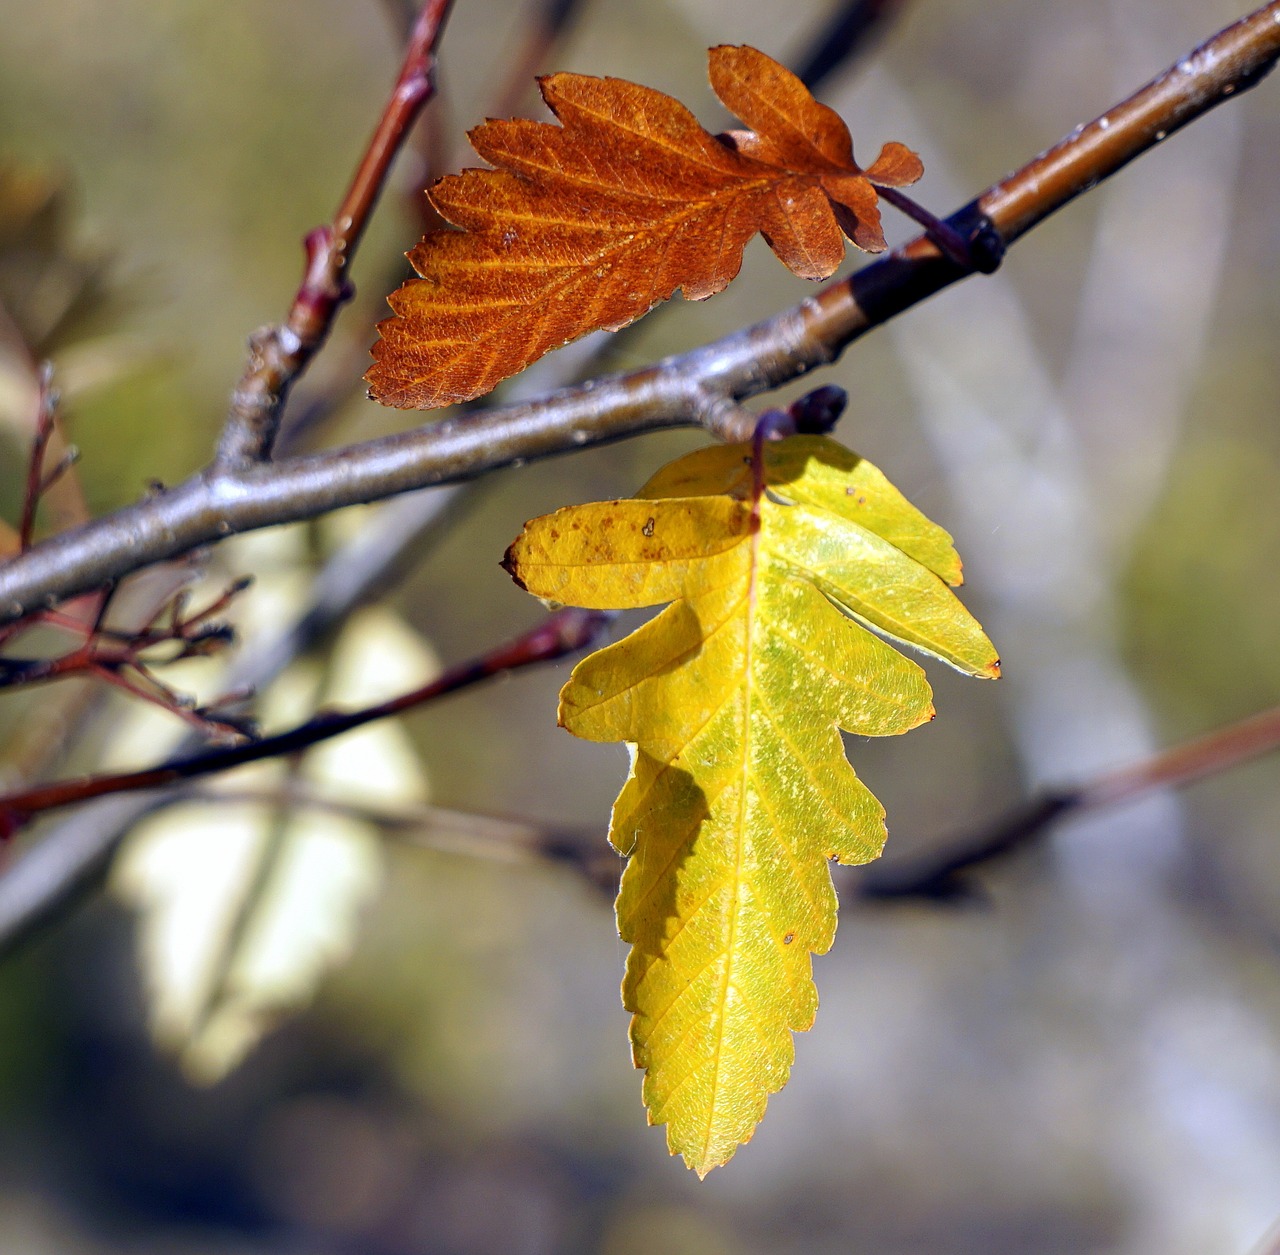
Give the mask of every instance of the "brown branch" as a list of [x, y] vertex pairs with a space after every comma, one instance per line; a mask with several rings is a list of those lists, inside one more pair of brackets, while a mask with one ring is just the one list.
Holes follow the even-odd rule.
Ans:
[[398, 78], [350, 185], [331, 223], [313, 229], [305, 239], [306, 264], [303, 278], [284, 323], [257, 331], [250, 341], [250, 360], [235, 392], [214, 465], [223, 468], [244, 467], [270, 458], [289, 390], [327, 338], [339, 310], [355, 293], [346, 275], [396, 155], [414, 121], [434, 92], [435, 55], [453, 0], [426, 0], [412, 30]]
[[1105, 773], [1080, 785], [1043, 791], [977, 831], [946, 842], [940, 849], [916, 858], [878, 864], [859, 876], [857, 895], [866, 900], [902, 900], [911, 899], [956, 900], [974, 896], [967, 873], [1035, 844], [1057, 821], [1135, 799], [1163, 788], [1179, 788], [1280, 749], [1280, 707], [1275, 707], [1157, 754], [1134, 765]]
[[587, 647], [614, 617], [610, 612], [569, 609], [556, 612], [535, 628], [470, 661], [450, 669], [430, 683], [379, 704], [349, 712], [326, 711], [289, 730], [243, 744], [212, 750], [136, 771], [81, 777], [0, 795], [0, 833], [11, 834], [34, 815], [108, 795], [152, 789], [218, 773], [256, 761], [297, 753], [374, 721], [394, 716], [492, 677], [538, 663], [554, 660]]
[[[0, 623], [20, 618], [45, 600], [87, 591], [150, 564], [239, 532], [312, 517], [349, 504], [385, 498], [414, 488], [469, 478], [494, 469], [664, 427], [701, 424], [724, 438], [749, 438], [735, 403], [824, 365], [865, 332], [969, 274], [922, 235], [900, 250], [773, 318], [649, 368], [586, 383], [538, 401], [475, 412], [398, 435], [267, 465], [215, 465], [176, 488], [44, 542], [0, 566]], [[1134, 95], [998, 184], [947, 220], [965, 239], [997, 255], [1042, 220], [1214, 106], [1256, 84], [1280, 56], [1280, 0], [1273, 1], [1220, 33]]]

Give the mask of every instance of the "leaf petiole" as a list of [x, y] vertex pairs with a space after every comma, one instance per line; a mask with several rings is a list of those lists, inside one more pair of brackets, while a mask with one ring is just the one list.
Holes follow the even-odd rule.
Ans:
[[999, 267], [1003, 250], [981, 227], [968, 236], [961, 233], [948, 221], [941, 219], [898, 188], [877, 184], [876, 189], [881, 199], [898, 209], [922, 227], [929, 238], [949, 260], [967, 271], [990, 274]]

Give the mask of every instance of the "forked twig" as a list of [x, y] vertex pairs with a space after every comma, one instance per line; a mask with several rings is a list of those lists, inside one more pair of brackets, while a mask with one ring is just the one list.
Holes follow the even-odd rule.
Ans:
[[351, 712], [324, 711], [292, 729], [243, 744], [212, 750], [136, 771], [82, 777], [0, 795], [0, 835], [10, 835], [35, 815], [104, 796], [149, 789], [219, 773], [249, 763], [299, 752], [375, 721], [397, 715], [500, 674], [563, 657], [587, 647], [614, 617], [611, 612], [565, 609], [555, 613], [538, 626], [468, 662], [450, 669], [430, 683], [381, 703]]
[[413, 122], [434, 92], [435, 55], [453, 0], [426, 0], [412, 30], [398, 78], [348, 189], [331, 223], [313, 229], [305, 239], [306, 262], [304, 276], [284, 323], [256, 332], [250, 343], [250, 360], [235, 392], [214, 465], [221, 468], [242, 467], [270, 458], [289, 390], [326, 339], [339, 309], [355, 293], [346, 275], [393, 162]]

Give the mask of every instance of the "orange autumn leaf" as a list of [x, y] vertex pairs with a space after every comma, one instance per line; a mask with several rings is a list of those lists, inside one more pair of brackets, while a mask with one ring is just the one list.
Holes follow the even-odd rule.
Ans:
[[816, 101], [792, 72], [751, 47], [720, 46], [710, 50], [710, 79], [717, 96], [751, 129], [712, 136], [680, 102], [653, 89], [617, 79], [562, 73], [540, 79], [541, 94], [561, 125], [518, 119], [489, 121], [469, 132], [474, 149], [496, 169], [472, 169], [439, 180], [428, 192], [435, 209], [458, 230], [431, 231], [408, 256], [419, 275], [389, 297], [395, 316], [382, 323], [367, 379], [374, 399], [400, 408], [432, 408], [480, 396], [551, 350], [596, 329], [618, 330], [681, 289], [686, 299], [701, 300], [723, 290], [740, 269], [743, 248], [758, 231], [789, 269], [809, 280], [829, 277], [845, 255], [842, 233], [867, 252], [884, 250], [875, 185], [908, 185], [923, 173], [918, 157], [899, 143], [889, 144], [866, 170], [855, 162], [849, 131], [837, 113]]

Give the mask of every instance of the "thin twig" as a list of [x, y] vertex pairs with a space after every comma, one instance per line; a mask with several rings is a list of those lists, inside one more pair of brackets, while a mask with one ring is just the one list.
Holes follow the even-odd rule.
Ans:
[[1129, 801], [1163, 788], [1179, 788], [1280, 749], [1280, 707], [1275, 707], [1164, 751], [1134, 765], [1104, 773], [1082, 784], [1044, 791], [977, 831], [943, 843], [941, 848], [917, 858], [881, 863], [861, 874], [856, 884], [859, 897], [871, 900], [912, 899], [964, 899], [973, 895], [966, 873], [1024, 849], [1045, 835], [1052, 825], [1065, 818]]
[[0, 825], [10, 833], [34, 815], [103, 796], [154, 788], [219, 773], [253, 762], [295, 753], [380, 719], [391, 717], [505, 672], [556, 659], [587, 647], [614, 617], [610, 612], [569, 609], [556, 612], [535, 628], [470, 661], [453, 668], [426, 685], [379, 704], [349, 712], [323, 712], [290, 730], [239, 745], [213, 750], [132, 772], [87, 776], [0, 795]]
[[288, 392], [324, 342], [342, 305], [355, 293], [346, 275], [393, 161], [417, 115], [433, 94], [436, 50], [453, 0], [427, 0], [413, 29], [398, 78], [351, 183], [331, 223], [312, 230], [305, 239], [306, 263], [303, 279], [284, 323], [258, 331], [250, 341], [250, 360], [236, 389], [214, 465], [225, 468], [242, 467], [270, 458]]
[[889, 20], [896, 17], [905, 0], [846, 0], [835, 11], [798, 62], [797, 74], [808, 87], [815, 92], [825, 80], [868, 50]]
[[44, 464], [48, 444], [54, 433], [56, 420], [57, 396], [52, 387], [52, 367], [46, 363], [39, 370], [38, 382], [39, 394], [36, 419], [29, 457], [19, 530], [19, 547], [22, 552], [31, 547], [39, 502], [47, 485]]
[[496, 98], [497, 103], [492, 116], [505, 117], [518, 115], [529, 102], [536, 74], [545, 67], [555, 48], [570, 30], [582, 6], [582, 0], [533, 0], [521, 45], [512, 59]]
[[[95, 588], [141, 567], [238, 532], [309, 518], [346, 505], [383, 498], [418, 487], [468, 478], [514, 463], [545, 457], [665, 427], [700, 424], [727, 438], [748, 438], [733, 403], [777, 386], [835, 358], [851, 341], [968, 274], [922, 235], [894, 253], [782, 314], [649, 368], [595, 381], [534, 402], [473, 413], [386, 438], [266, 465], [210, 469], [170, 491], [44, 542], [0, 566], [0, 623], [20, 618], [47, 597], [60, 598]], [[1138, 92], [1027, 165], [947, 220], [966, 240], [985, 240], [997, 253], [1066, 204], [1216, 105], [1257, 83], [1280, 55], [1280, 0], [1276, 0], [1222, 32]]]
[[573, 827], [440, 807], [428, 803], [374, 804], [328, 794], [305, 779], [294, 778], [274, 789], [245, 789], [217, 787], [175, 793], [174, 804], [198, 802], [215, 805], [246, 804], [316, 810], [374, 826], [388, 839], [432, 851], [498, 862], [543, 862], [567, 866], [610, 896], [616, 894], [623, 861], [599, 829]]
[[[878, 863], [858, 873], [856, 896], [865, 901], [967, 901], [976, 896], [967, 874], [1033, 845], [1058, 821], [1131, 800], [1158, 789], [1184, 787], [1280, 748], [1280, 710], [1279, 706], [1160, 753], [1134, 766], [1107, 772], [1080, 786], [1042, 792], [978, 831], [947, 842], [940, 849], [915, 858]], [[411, 838], [426, 846], [484, 858], [530, 858], [568, 864], [596, 886], [615, 892], [621, 863], [614, 852], [588, 834], [532, 822], [458, 812], [427, 805], [384, 807], [330, 797], [302, 782], [267, 792], [218, 788], [197, 795], [210, 802], [249, 801], [290, 804], [329, 811], [373, 824], [390, 836]]]

